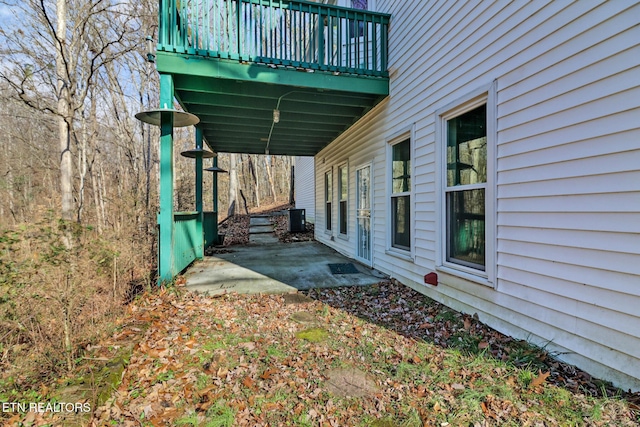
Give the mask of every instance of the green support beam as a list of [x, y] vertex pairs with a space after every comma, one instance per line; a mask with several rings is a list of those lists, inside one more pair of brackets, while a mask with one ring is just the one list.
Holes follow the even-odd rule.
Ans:
[[[213, 211], [218, 214], [218, 177], [217, 173], [213, 173]], [[218, 166], [218, 160], [217, 156], [213, 158], [213, 166], [216, 167]]]
[[[174, 77], [175, 90], [188, 96], [192, 93], [202, 93], [208, 95], [228, 95], [238, 98], [240, 102], [244, 102], [242, 98], [256, 99], [276, 99], [287, 94], [285, 99], [299, 102], [333, 104], [355, 107], [367, 107], [371, 105], [372, 99], [381, 95], [362, 94], [355, 92], [331, 92], [313, 87], [301, 87], [291, 88], [275, 85], [266, 85], [257, 80], [212, 80], [203, 76], [178, 75]], [[385, 79], [387, 83], [386, 93], [388, 93], [388, 79]]]
[[[219, 244], [223, 243], [220, 240], [217, 227], [218, 227], [218, 221], [219, 217], [218, 208], [218, 173], [213, 172], [213, 208], [215, 219], [215, 223], [216, 231], [215, 229], [216, 240], [215, 244]], [[218, 160], [217, 156], [213, 158], [213, 166], [216, 167], [218, 166]]]
[[[197, 226], [198, 231], [197, 235], [202, 237], [204, 240], [203, 227], [203, 157], [201, 153], [195, 157], [195, 208], [199, 215], [199, 218]], [[203, 149], [203, 135], [200, 128], [196, 127], [195, 134], [196, 149]], [[204, 244], [200, 245], [196, 245], [197, 251], [195, 255], [197, 259], [202, 259], [204, 256]]]
[[[172, 270], [173, 264], [173, 242], [174, 238], [173, 215], [173, 194], [174, 190], [173, 177], [173, 116], [171, 112], [161, 113], [160, 158], [160, 179], [159, 210], [158, 221], [159, 229], [158, 284], [170, 283], [173, 279], [174, 274]], [[173, 97], [174, 89], [172, 76], [167, 74], [160, 74], [160, 104], [162, 108], [172, 109], [173, 105]]]
[[[196, 211], [201, 212], [203, 211], [203, 188], [202, 184], [203, 178], [203, 159], [201, 154], [196, 156], [195, 161], [195, 203]], [[195, 133], [196, 145], [196, 149], [203, 149], [203, 137], [202, 132], [200, 128], [196, 127]]]
[[181, 74], [227, 80], [239, 81], [258, 81], [262, 83], [298, 87], [310, 87], [319, 90], [350, 92], [380, 96], [387, 96], [389, 92], [388, 78], [369, 77], [347, 74], [336, 74], [328, 72], [299, 72], [294, 69], [282, 68], [272, 68], [264, 65], [252, 63], [248, 64], [233, 60], [206, 58], [193, 55], [162, 52], [158, 51], [156, 60], [158, 72], [162, 73]]

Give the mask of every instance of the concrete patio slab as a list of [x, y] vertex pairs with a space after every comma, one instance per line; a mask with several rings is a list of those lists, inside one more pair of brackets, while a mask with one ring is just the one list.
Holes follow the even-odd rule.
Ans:
[[[194, 263], [185, 274], [187, 289], [212, 295], [234, 292], [241, 293], [290, 293], [308, 289], [345, 286], [363, 286], [375, 284], [386, 277], [384, 274], [361, 265], [347, 258], [323, 244], [316, 242], [282, 243], [278, 242], [270, 245], [240, 246], [230, 248], [233, 252], [207, 257]], [[328, 264], [353, 262], [359, 272], [355, 274], [332, 274]]]

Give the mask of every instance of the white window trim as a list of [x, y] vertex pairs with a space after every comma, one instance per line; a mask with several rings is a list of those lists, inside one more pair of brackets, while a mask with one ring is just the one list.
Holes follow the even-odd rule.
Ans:
[[[386, 216], [389, 220], [386, 232], [386, 248], [385, 253], [406, 261], [415, 261], [414, 251], [415, 251], [415, 175], [415, 123], [414, 123], [389, 136], [386, 140], [386, 176], [385, 183], [386, 193], [385, 206]], [[410, 243], [410, 248], [407, 250], [393, 246], [393, 230], [391, 206], [392, 188], [392, 153], [393, 146], [407, 139], [410, 139], [411, 179], [411, 190], [405, 194], [410, 195], [410, 207], [411, 217], [410, 232], [411, 236]]]
[[[437, 197], [436, 234], [436, 270], [453, 275], [488, 286], [496, 288], [497, 266], [497, 200], [496, 196], [497, 156], [497, 95], [496, 80], [490, 84], [483, 86], [436, 111], [435, 115], [436, 131], [436, 177], [435, 181]], [[486, 189], [485, 194], [485, 270], [481, 271], [477, 269], [446, 261], [447, 230], [445, 194], [446, 172], [446, 152], [445, 148], [446, 126], [447, 120], [478, 107], [484, 103], [487, 107], [487, 183], [480, 185]]]
[[[349, 214], [350, 210], [349, 205], [349, 198], [350, 194], [349, 192], [350, 172], [349, 168], [348, 161], [346, 161], [337, 165], [338, 187], [336, 192], [337, 196], [337, 207], [338, 211], [337, 220], [338, 223], [337, 236], [342, 239], [348, 240], [349, 238], [351, 228], [350, 223], [350, 219]], [[346, 206], [346, 233], [341, 233], [340, 228], [340, 217], [341, 209], [340, 204], [342, 200], [341, 197], [341, 189], [342, 183], [341, 179], [340, 172], [343, 167], [346, 171], [347, 176], [346, 193], [346, 200], [345, 198]]]
[[[324, 230], [325, 234], [333, 236], [335, 218], [334, 214], [335, 208], [334, 198], [335, 192], [334, 187], [335, 187], [333, 167], [329, 166], [325, 171], [323, 175], [323, 201], [324, 223]], [[331, 229], [327, 229], [327, 201], [331, 202], [331, 219], [330, 223]], [[327, 175], [330, 175], [331, 183], [331, 194], [328, 201], [327, 194]]]

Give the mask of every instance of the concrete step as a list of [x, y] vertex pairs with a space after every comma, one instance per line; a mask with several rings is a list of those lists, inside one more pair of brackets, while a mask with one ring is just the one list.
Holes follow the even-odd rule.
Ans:
[[274, 229], [273, 225], [269, 224], [270, 225], [251, 225], [249, 228], [249, 235], [254, 234], [273, 233]]
[[250, 234], [249, 239], [249, 244], [269, 244], [278, 243], [279, 239], [275, 235], [275, 233], [263, 233], [261, 234]]
[[250, 226], [260, 226], [271, 225], [271, 222], [268, 217], [251, 217], [250, 220]]

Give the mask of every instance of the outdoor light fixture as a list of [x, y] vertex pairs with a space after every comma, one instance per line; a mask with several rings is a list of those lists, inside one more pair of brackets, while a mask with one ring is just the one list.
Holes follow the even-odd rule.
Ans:
[[198, 117], [193, 114], [169, 108], [165, 103], [164, 108], [140, 112], [135, 115], [136, 119], [149, 124], [157, 126], [161, 126], [161, 117], [162, 113], [172, 113], [173, 117], [173, 127], [183, 127], [197, 124], [200, 121]]
[[182, 151], [181, 154], [183, 157], [192, 158], [196, 158], [200, 157], [205, 158], [212, 158], [217, 156], [217, 154], [213, 152], [200, 148], [194, 148], [196, 149], [185, 150], [187, 151]]
[[216, 173], [228, 173], [227, 171], [222, 169], [217, 166], [214, 166], [210, 167], [203, 170], [211, 172]]
[[154, 52], [155, 52], [154, 40], [151, 36], [147, 36], [146, 39], [147, 57], [147, 61], [154, 64], [156, 56]]

